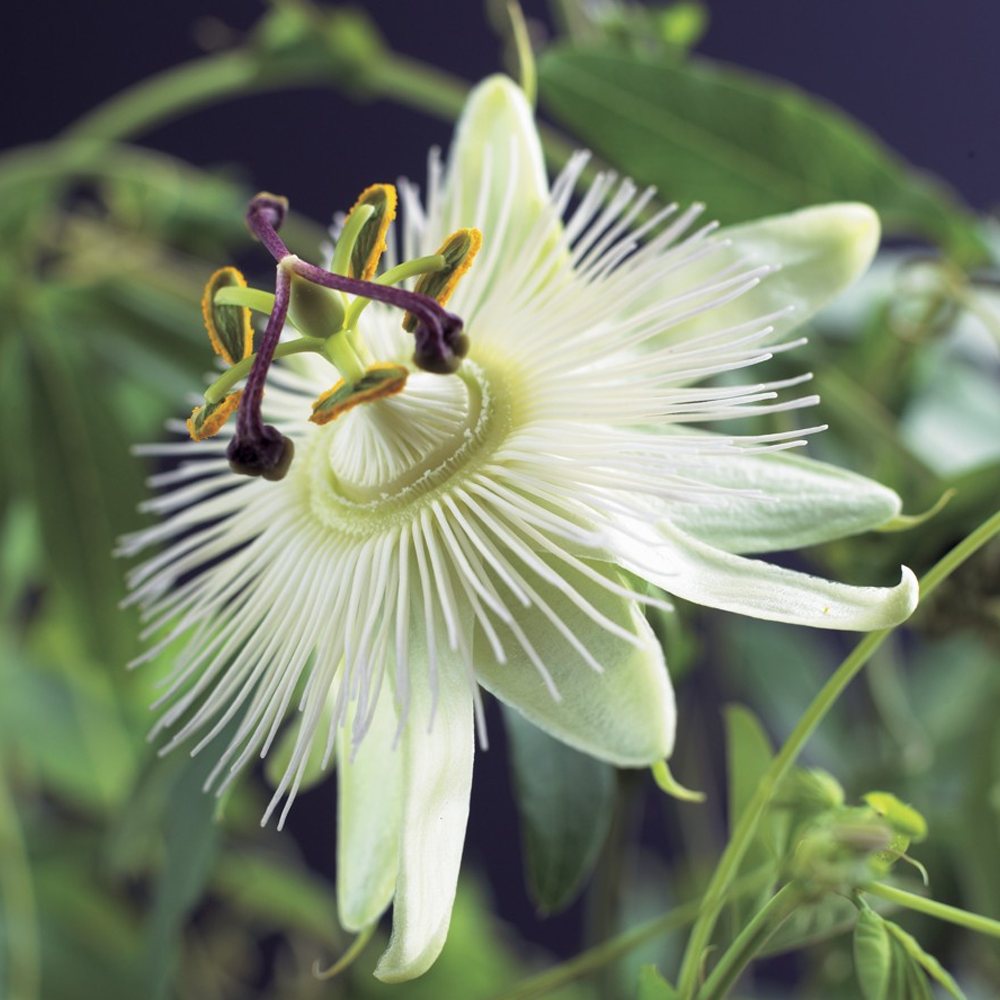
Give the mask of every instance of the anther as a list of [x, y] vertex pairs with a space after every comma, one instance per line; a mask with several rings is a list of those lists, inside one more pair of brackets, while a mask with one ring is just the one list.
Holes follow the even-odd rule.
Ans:
[[223, 305], [216, 302], [216, 293], [223, 288], [245, 289], [248, 285], [240, 271], [233, 267], [224, 267], [213, 273], [206, 286], [202, 297], [202, 311], [206, 327], [213, 349], [230, 367], [252, 354], [253, 333], [250, 321], [250, 309], [241, 306]]
[[216, 403], [207, 402], [201, 406], [195, 407], [186, 423], [190, 436], [195, 441], [203, 441], [215, 436], [222, 428], [239, 406], [242, 395], [242, 390], [238, 390], [225, 396], [222, 400]]
[[360, 381], [353, 385], [341, 380], [332, 388], [319, 397], [313, 404], [313, 412], [310, 418], [312, 422], [322, 425], [336, 419], [344, 413], [360, 404], [400, 393], [405, 386], [408, 373], [406, 368], [390, 364], [375, 364], [367, 369]]
[[396, 214], [397, 194], [394, 185], [376, 184], [365, 189], [358, 198], [345, 221], [345, 229], [352, 215], [363, 207], [369, 207], [372, 211], [356, 235], [349, 257], [347, 276], [368, 281], [374, 279], [379, 261], [386, 248], [386, 237], [388, 229]]

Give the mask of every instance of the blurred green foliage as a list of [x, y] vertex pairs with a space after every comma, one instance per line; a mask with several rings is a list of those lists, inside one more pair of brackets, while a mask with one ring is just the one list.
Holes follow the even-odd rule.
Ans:
[[[307, 82], [355, 95], [388, 95], [449, 117], [463, 95], [454, 79], [389, 52], [369, 19], [354, 9], [275, 2], [243, 48], [212, 56], [111, 102], [48, 145], [6, 152], [0, 160], [0, 460], [0, 980], [13, 1000], [102, 998], [421, 997], [543, 996], [512, 985], [551, 961], [499, 924], [474, 873], [466, 874], [444, 956], [426, 977], [404, 987], [383, 987], [369, 976], [378, 937], [348, 974], [325, 983], [310, 968], [345, 951], [331, 884], [307, 867], [291, 838], [258, 828], [262, 790], [248, 781], [219, 805], [200, 790], [208, 759], [156, 758], [144, 742], [157, 663], [132, 676], [121, 669], [139, 650], [135, 615], [119, 610], [123, 569], [110, 558], [117, 536], [137, 526], [147, 467], [129, 453], [135, 442], [156, 440], [167, 417], [180, 417], [207, 364], [198, 303], [206, 274], [245, 250], [244, 187], [226, 171], [207, 172], [125, 142], [135, 130], [228, 96]], [[785, 84], [691, 56], [707, 15], [698, 4], [608, 6], [597, 18], [568, 3], [554, 6], [566, 33], [539, 58], [541, 107], [613, 166], [679, 200], [705, 200], [723, 221], [736, 221], [821, 200], [858, 199], [874, 203], [891, 233], [924, 240], [920, 278], [907, 254], [886, 258], [850, 300], [820, 318], [808, 347], [777, 359], [775, 377], [814, 367], [829, 429], [813, 451], [881, 479], [898, 490], [913, 513], [928, 508], [950, 487], [957, 492], [942, 512], [911, 531], [831, 544], [811, 554], [813, 565], [841, 579], [887, 580], [901, 561], [920, 572], [996, 509], [1000, 488], [1000, 296], [995, 291], [998, 237], [938, 182], [915, 171], [844, 114]], [[524, 823], [527, 882], [542, 909], [563, 908], [587, 883], [617, 804], [617, 843], [629, 844], [611, 922], [623, 930], [698, 894], [724, 840], [782, 740], [844, 651], [826, 636], [681, 606], [676, 619], [654, 622], [683, 671], [677, 774], [710, 794], [706, 806], [672, 803], [533, 732], [511, 729], [514, 780]], [[874, 787], [890, 789], [926, 817], [932, 836], [918, 848], [936, 893], [982, 913], [1000, 915], [1000, 670], [1000, 547], [995, 542], [922, 608], [906, 635], [888, 644], [810, 744], [808, 762], [834, 775], [852, 802]], [[920, 940], [879, 927], [854, 946], [865, 963], [886, 961], [885, 982], [920, 996], [935, 953], [958, 978], [993, 996], [1000, 977], [997, 945], [922, 918], [897, 916]], [[857, 997], [850, 933], [858, 914], [846, 899], [829, 894], [804, 906], [770, 939], [766, 952], [801, 951], [797, 998]], [[679, 939], [661, 934], [597, 987], [569, 983], [599, 970], [597, 961], [550, 975], [543, 995], [565, 998], [614, 995], [662, 1000], [678, 995], [656, 969], [672, 970]], [[723, 948], [763, 905], [788, 862], [789, 811], [777, 805], [761, 825], [716, 940]], [[547, 798], [540, 763], [574, 778]], [[317, 246], [321, 228], [292, 218], [296, 243]], [[665, 851], [635, 855], [640, 826]], [[791, 995], [747, 982], [743, 997]], [[551, 141], [553, 159], [564, 157], [566, 143]], [[761, 430], [783, 429], [781, 413]]]

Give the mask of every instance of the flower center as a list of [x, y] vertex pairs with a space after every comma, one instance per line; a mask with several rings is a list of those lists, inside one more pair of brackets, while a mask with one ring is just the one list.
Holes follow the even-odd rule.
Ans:
[[[449, 235], [436, 254], [406, 261], [376, 277], [379, 260], [387, 247], [386, 232], [395, 215], [396, 191], [392, 185], [376, 184], [365, 190], [346, 219], [333, 256], [332, 271], [310, 264], [289, 251], [277, 233], [288, 211], [287, 199], [263, 192], [252, 198], [245, 218], [252, 234], [265, 245], [278, 264], [274, 296], [249, 287], [235, 268], [222, 268], [211, 277], [201, 303], [212, 346], [231, 367], [206, 390], [205, 405], [196, 407], [187, 425], [194, 441], [216, 435], [231, 414], [238, 411], [236, 431], [226, 451], [233, 472], [278, 481], [286, 476], [294, 454], [294, 441], [262, 421], [261, 406], [267, 374], [275, 357], [305, 351], [323, 355], [342, 377], [314, 402], [311, 421], [323, 426], [361, 404], [402, 392], [409, 374], [406, 366], [381, 363], [372, 358], [357, 329], [359, 317], [372, 300], [404, 310], [403, 328], [415, 337], [414, 365], [420, 370], [446, 376], [457, 372], [470, 346], [461, 318], [442, 308], [478, 253], [482, 237], [477, 229], [461, 229]], [[254, 353], [250, 309], [262, 307], [270, 315], [259, 349]], [[287, 318], [303, 336], [279, 344]], [[411, 291], [394, 285], [415, 276], [417, 286]], [[247, 378], [244, 390], [230, 392], [243, 377]]]
[[466, 475], [491, 454], [510, 420], [505, 407], [478, 365], [467, 361], [460, 375], [445, 379], [420, 372], [412, 374], [403, 393], [353, 410], [315, 433], [301, 465], [308, 468], [309, 503], [314, 513], [326, 524], [366, 534], [385, 528], [387, 521], [401, 521], [411, 516], [411, 505], [433, 498], [459, 474]]

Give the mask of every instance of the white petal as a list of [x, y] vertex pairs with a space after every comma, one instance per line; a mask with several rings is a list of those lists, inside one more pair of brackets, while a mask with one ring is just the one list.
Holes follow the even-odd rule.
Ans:
[[[445, 229], [476, 226], [482, 230], [487, 245], [499, 235], [512, 247], [519, 247], [547, 206], [549, 190], [541, 146], [531, 109], [522, 90], [508, 77], [499, 74], [488, 77], [472, 90], [457, 124], [450, 155], [448, 180], [441, 212]], [[484, 199], [479, 196], [484, 182], [489, 188]], [[513, 196], [508, 203], [505, 194], [509, 189]]]
[[[611, 633], [552, 585], [541, 581], [534, 587], [569, 632], [584, 645], [603, 672], [584, 661], [565, 636], [537, 606], [517, 610], [517, 624], [527, 637], [559, 694], [556, 699], [536, 665], [508, 626], [496, 626], [507, 655], [507, 663], [497, 663], [481, 630], [477, 630], [474, 651], [477, 675], [482, 685], [542, 729], [571, 746], [621, 767], [642, 767], [668, 756], [673, 747], [676, 716], [674, 698], [662, 651], [637, 602], [622, 597], [564, 566], [559, 574], [585, 601], [633, 637], [633, 643]], [[617, 573], [604, 569], [604, 575], [620, 587], [623, 583]]]
[[669, 502], [666, 516], [676, 526], [715, 547], [734, 553], [778, 551], [812, 545], [873, 529], [896, 516], [901, 510], [901, 501], [895, 492], [872, 480], [825, 463], [786, 454], [704, 455], [690, 478], [733, 491], [756, 491], [758, 495], [723, 493], [707, 501], [700, 497], [694, 502]]
[[903, 566], [901, 584], [890, 588], [849, 586], [729, 553], [710, 546], [665, 523], [650, 531], [647, 539], [640, 538], [643, 526], [631, 521], [614, 542], [622, 565], [672, 594], [692, 602], [758, 618], [830, 629], [868, 631], [895, 626], [910, 616], [918, 601], [918, 584], [912, 572]]
[[423, 974], [436, 959], [444, 945], [453, 907], [469, 809], [474, 753], [473, 701], [464, 665], [445, 648], [437, 649], [437, 693], [430, 732], [434, 696], [426, 667], [426, 656], [418, 657], [416, 648], [410, 651], [410, 710], [398, 751], [402, 758], [403, 806], [399, 861], [391, 939], [374, 972], [384, 982], [400, 982]]
[[877, 249], [881, 230], [877, 214], [868, 206], [857, 203], [838, 203], [814, 207], [720, 230], [717, 238], [732, 241], [730, 246], [681, 271], [656, 290], [656, 298], [663, 299], [692, 287], [694, 282], [728, 266], [738, 266], [743, 272], [760, 265], [776, 266], [781, 269], [764, 277], [757, 286], [735, 299], [676, 326], [665, 337], [684, 340], [769, 316], [784, 309], [789, 311], [767, 323], [775, 328], [770, 340], [777, 341], [810, 318], [866, 271]]
[[399, 843], [403, 810], [402, 755], [393, 745], [397, 724], [391, 691], [385, 689], [380, 693], [369, 730], [352, 756], [351, 721], [337, 732], [338, 774], [337, 896], [340, 924], [348, 931], [358, 932], [371, 924], [387, 909], [395, 891]]

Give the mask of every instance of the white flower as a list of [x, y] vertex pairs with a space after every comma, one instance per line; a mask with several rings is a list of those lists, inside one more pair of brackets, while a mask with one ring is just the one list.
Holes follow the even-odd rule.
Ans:
[[[404, 182], [401, 257], [429, 254], [458, 226], [481, 228], [484, 248], [448, 306], [464, 319], [472, 347], [458, 375], [411, 372], [400, 394], [361, 405], [323, 427], [308, 422], [309, 400], [330, 387], [333, 369], [314, 355], [300, 355], [272, 370], [264, 409], [295, 446], [295, 461], [280, 483], [231, 474], [222, 443], [163, 445], [145, 451], [183, 458], [177, 468], [153, 478], [164, 494], [147, 505], [163, 522], [124, 541], [129, 554], [163, 542], [165, 549], [131, 573], [132, 595], [160, 639], [149, 656], [186, 634], [157, 729], [179, 727], [171, 746], [200, 736], [200, 749], [240, 719], [215, 773], [223, 785], [272, 744], [290, 709], [301, 713], [290, 764], [271, 808], [287, 793], [286, 810], [317, 745], [339, 766], [338, 899], [343, 926], [360, 931], [394, 902], [392, 939], [375, 973], [390, 982], [420, 975], [436, 959], [447, 934], [466, 826], [480, 685], [562, 741], [621, 767], [647, 766], [671, 754], [674, 738], [674, 702], [663, 658], [630, 580], [636, 576], [685, 599], [747, 615], [819, 627], [870, 630], [906, 619], [916, 603], [915, 581], [907, 569], [896, 588], [848, 587], [744, 557], [745, 553], [790, 549], [870, 529], [899, 512], [896, 494], [866, 479], [786, 452], [802, 435], [722, 436], [689, 425], [812, 403], [813, 399], [775, 400], [791, 382], [695, 387], [701, 379], [754, 366], [790, 344], [785, 337], [866, 268], [878, 242], [877, 217], [863, 205], [826, 206], [723, 231], [696, 227], [697, 207], [636, 223], [651, 194], [602, 176], [574, 211], [568, 206], [586, 157], [577, 156], [549, 190], [531, 114], [522, 93], [505, 78], [491, 78], [474, 90], [460, 122], [446, 171], [432, 153], [426, 202]], [[400, 329], [400, 312], [375, 301], [362, 315], [358, 330], [375, 360], [408, 366], [414, 339]]]

